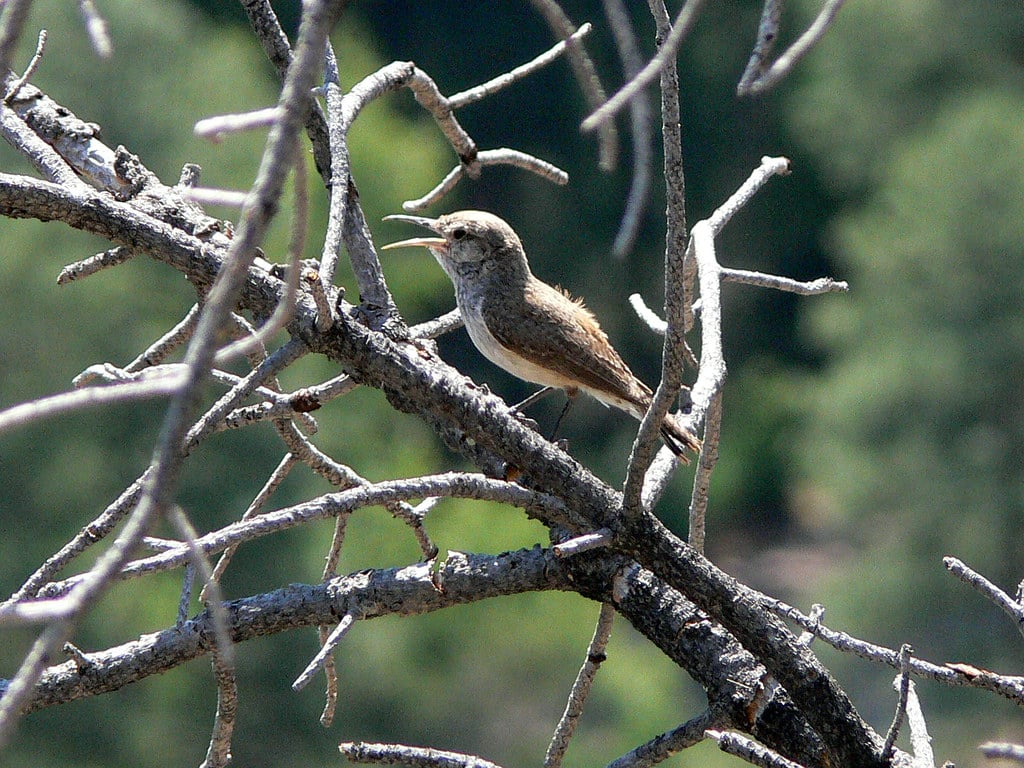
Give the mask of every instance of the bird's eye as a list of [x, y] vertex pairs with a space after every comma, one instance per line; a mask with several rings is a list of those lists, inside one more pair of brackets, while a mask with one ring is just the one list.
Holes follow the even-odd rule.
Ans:
[[452, 235], [453, 239], [457, 240], [461, 240], [466, 236], [467, 232], [465, 228], [459, 227], [452, 231]]

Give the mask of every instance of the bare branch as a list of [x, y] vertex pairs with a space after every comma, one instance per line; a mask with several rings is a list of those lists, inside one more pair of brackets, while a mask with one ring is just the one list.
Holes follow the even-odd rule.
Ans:
[[593, 636], [587, 651], [586, 658], [578, 673], [570, 692], [566, 707], [553, 735], [544, 759], [544, 768], [558, 768], [561, 763], [583, 711], [584, 704], [590, 692], [593, 682], [600, 667], [606, 657], [605, 653], [611, 633], [615, 612], [612, 604], [604, 603], [601, 608]]
[[[351, 488], [337, 493], [327, 494], [306, 502], [233, 523], [197, 538], [196, 545], [206, 554], [216, 553], [245, 542], [314, 521], [332, 517], [370, 506], [386, 505], [390, 502], [438, 496], [494, 501], [520, 508], [532, 515], [543, 515], [545, 519], [569, 521], [575, 519], [558, 499], [526, 489], [516, 484], [467, 473], [444, 473]], [[61, 598], [84, 579], [82, 575], [49, 585], [38, 593], [45, 601], [5, 605], [0, 615], [0, 622], [20, 623], [46, 621], [63, 616], [68, 610], [67, 599]], [[183, 567], [190, 559], [188, 547], [182, 547], [129, 562], [116, 577], [122, 579]]]
[[719, 390], [713, 395], [706, 414], [705, 423], [704, 446], [699, 458], [695, 475], [689, 510], [689, 522], [688, 543], [698, 551], [703, 553], [706, 533], [706, 513], [709, 500], [710, 478], [718, 460], [722, 413], [722, 392]]
[[[653, 141], [654, 135], [651, 110], [647, 98], [641, 97], [630, 101], [630, 124], [633, 149], [633, 170], [630, 188], [621, 222], [612, 247], [613, 255], [621, 259], [631, 249], [639, 230], [644, 208], [650, 195], [653, 178]], [[604, 11], [613, 35], [625, 78], [630, 79], [642, 68], [642, 60], [637, 41], [628, 12], [622, 0], [603, 0]]]
[[707, 220], [713, 236], [717, 236], [732, 217], [749, 202], [758, 191], [775, 175], [788, 175], [791, 170], [790, 161], [784, 157], [770, 157], [766, 156], [761, 158], [761, 165], [754, 170], [748, 178]]
[[944, 565], [952, 574], [990, 600], [1012, 619], [1019, 632], [1024, 636], [1024, 607], [1001, 589], [958, 559], [954, 557], [944, 557], [943, 561]]
[[571, 46], [579, 41], [592, 30], [592, 25], [587, 21], [566, 38], [557, 43], [549, 50], [532, 60], [473, 88], [448, 96], [448, 105], [455, 110], [488, 97], [524, 78], [554, 61]]
[[[952, 664], [938, 665], [915, 657], [909, 660], [912, 673], [949, 685], [975, 687], [993, 691], [1024, 707], [1024, 677], [1001, 675], [968, 665]], [[818, 620], [803, 614], [793, 607], [779, 600], [774, 600], [771, 609], [779, 615], [792, 621], [838, 650], [851, 653], [865, 659], [897, 669], [901, 666], [898, 651], [858, 639], [847, 633], [831, 629]]]
[[705, 739], [707, 730], [723, 725], [728, 719], [724, 713], [710, 708], [699, 715], [669, 731], [661, 734], [609, 763], [607, 768], [648, 768], [687, 748], [699, 743]]
[[44, 52], [47, 38], [47, 32], [44, 28], [39, 33], [35, 52], [22, 75], [10, 83], [3, 98], [3, 104], [9, 104], [15, 98], [22, 87], [29, 81], [41, 62], [42, 56]]
[[1006, 759], [1020, 763], [1024, 763], [1024, 745], [1011, 743], [999, 742], [985, 742], [979, 746], [979, 750], [983, 753], [986, 758], [993, 759]]
[[909, 644], [902, 644], [899, 654], [900, 673], [894, 682], [894, 686], [898, 692], [898, 698], [896, 710], [891, 725], [887, 732], [881, 753], [883, 760], [891, 760], [894, 748], [895, 742], [907, 710], [910, 680], [910, 662], [913, 650]]
[[243, 113], [223, 115], [203, 119], [196, 122], [193, 131], [196, 136], [209, 139], [216, 142], [222, 140], [225, 134], [272, 127], [281, 117], [283, 110], [278, 106]]
[[107, 23], [98, 11], [93, 0], [79, 0], [79, 9], [84, 22], [87, 35], [97, 56], [102, 59], [109, 59], [113, 54], [113, 48]]
[[463, 325], [461, 312], [456, 308], [434, 319], [411, 327], [410, 334], [412, 338], [421, 339], [433, 339], [457, 329]]
[[[528, 154], [507, 148], [500, 149], [481, 151], [476, 154], [476, 166], [481, 167], [495, 165], [510, 165], [534, 172], [549, 181], [558, 185], [568, 184], [569, 177], [567, 173], [554, 165]], [[420, 211], [438, 202], [453, 189], [461, 178], [470, 173], [464, 164], [453, 168], [437, 186], [420, 198], [403, 202], [403, 210], [410, 212]]]
[[328, 656], [331, 655], [358, 618], [355, 612], [349, 611], [341, 620], [323, 644], [321, 648], [300, 675], [292, 684], [293, 690], [297, 692], [302, 690], [325, 664]]
[[[594, 64], [583, 46], [577, 44], [568, 46], [568, 56], [575, 75], [590, 109], [594, 109], [606, 101], [606, 93], [601, 83]], [[534, 8], [542, 15], [557, 38], [564, 39], [570, 37], [575, 30], [575, 25], [555, 0], [530, 0]], [[606, 172], [612, 171], [616, 166], [619, 147], [617, 130], [612, 122], [608, 121], [599, 128], [599, 167]]]
[[212, 665], [217, 684], [217, 706], [214, 725], [207, 754], [200, 768], [222, 768], [231, 762], [231, 741], [237, 716], [238, 698], [237, 679], [232, 666], [225, 663], [221, 657], [215, 654], [212, 661]]
[[[666, 239], [664, 261], [666, 331], [663, 343], [661, 377], [647, 412], [642, 420], [630, 453], [623, 490], [623, 510], [628, 514], [635, 514], [641, 507], [645, 476], [651, 465], [658, 433], [672, 403], [682, 387], [687, 348], [685, 338], [689, 297], [686, 282], [688, 250], [686, 246], [685, 183], [682, 159], [678, 73], [674, 61], [666, 61], [661, 77], [663, 144], [663, 169], [666, 191]], [[668, 22], [663, 3], [655, 3], [652, 8], [659, 33], [663, 32]], [[698, 0], [689, 0], [686, 7], [696, 6]]]
[[354, 763], [371, 764], [397, 765], [409, 768], [501, 768], [501, 766], [473, 755], [434, 749], [401, 745], [357, 742], [344, 742], [339, 745], [339, 749], [346, 758]]
[[687, 0], [678, 15], [667, 38], [663, 40], [655, 57], [634, 77], [620, 90], [604, 103], [582, 122], [581, 129], [586, 132], [594, 130], [609, 122], [612, 118], [618, 112], [658, 76], [666, 65], [673, 60], [680, 44], [695, 22], [704, 0]]
[[137, 254], [130, 249], [119, 246], [66, 266], [60, 272], [57, 279], [57, 285], [65, 285], [75, 280], [89, 276], [108, 267], [116, 266], [125, 262]]
[[12, 58], [24, 25], [27, 20], [28, 12], [31, 6], [31, 0], [7, 0], [0, 9], [0, 73], [5, 73], [12, 68]]
[[845, 0], [825, 0], [821, 10], [815, 20], [802, 36], [778, 58], [768, 71], [764, 72], [764, 61], [770, 52], [777, 29], [779, 12], [768, 6], [781, 5], [781, 0], [766, 0], [758, 41], [746, 70], [737, 88], [738, 95], [753, 95], [768, 90], [788, 75], [797, 62], [813, 48], [822, 39], [834, 20]]
[[[533, 548], [495, 555], [465, 555], [447, 560], [444, 593], [435, 589], [430, 564], [417, 564], [403, 568], [363, 571], [316, 585], [296, 584], [271, 592], [226, 603], [232, 640], [236, 643], [305, 626], [312, 627], [338, 620], [336, 616], [356, 607], [367, 620], [400, 611], [405, 615], [415, 615], [501, 595], [569, 587], [563, 563], [548, 550]], [[123, 645], [89, 654], [90, 668], [81, 672], [71, 660], [47, 669], [27, 704], [28, 711], [115, 690], [145, 677], [161, 673], [209, 653], [212, 630], [210, 612], [204, 612], [184, 625], [145, 635]]]
[[168, 375], [164, 373], [114, 385], [86, 388], [38, 399], [0, 411], [0, 434], [33, 422], [88, 408], [175, 395], [185, 384], [184, 372]]
[[659, 335], [665, 335], [668, 325], [660, 316], [645, 303], [643, 297], [638, 293], [634, 293], [629, 296], [629, 302], [640, 320], [644, 322], [653, 332]]
[[799, 764], [787, 759], [758, 743], [737, 733], [708, 730], [706, 735], [718, 743], [719, 748], [724, 752], [731, 754], [761, 768], [803, 768]]
[[26, 123], [21, 113], [27, 112], [34, 105], [41, 94], [38, 90], [30, 86], [23, 86], [11, 107], [0, 102], [0, 135], [23, 156], [27, 158], [44, 178], [64, 186], [69, 190], [82, 189], [87, 186], [75, 173], [64, 158]]
[[751, 271], [722, 267], [721, 276], [724, 281], [740, 283], [768, 288], [805, 295], [814, 295], [835, 292], [845, 292], [849, 290], [849, 285], [844, 281], [837, 281], [829, 277], [824, 277], [811, 281], [803, 282], [784, 277], [771, 275]]
[[912, 768], [933, 768], [936, 764], [931, 744], [932, 740], [929, 734], [916, 689], [914, 682], [909, 679], [906, 711], [913, 754]]
[[248, 193], [244, 191], [214, 188], [193, 186], [183, 190], [183, 197], [195, 203], [205, 206], [219, 206], [240, 209], [244, 206]]
[[553, 550], [557, 557], [567, 557], [602, 547], [609, 546], [612, 542], [614, 537], [611, 531], [607, 529], [602, 529], [597, 531], [572, 538], [554, 545]]

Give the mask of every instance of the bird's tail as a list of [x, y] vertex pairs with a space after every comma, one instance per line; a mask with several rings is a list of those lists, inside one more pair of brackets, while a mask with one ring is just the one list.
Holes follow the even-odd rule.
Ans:
[[679, 460], [686, 464], [690, 464], [690, 459], [686, 452], [698, 453], [701, 449], [702, 441], [687, 429], [679, 424], [675, 418], [670, 413], [662, 424], [660, 432], [663, 440], [668, 448], [677, 456]]

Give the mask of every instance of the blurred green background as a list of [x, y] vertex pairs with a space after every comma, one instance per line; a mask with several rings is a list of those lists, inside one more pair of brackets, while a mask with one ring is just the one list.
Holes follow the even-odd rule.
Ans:
[[[808, 279], [827, 274], [851, 282], [850, 294], [803, 298], [731, 284], [724, 289], [728, 377], [722, 455], [712, 485], [707, 554], [737, 577], [803, 608], [821, 601], [829, 624], [891, 647], [909, 641], [923, 657], [1021, 674], [1020, 637], [1003, 616], [943, 571], [942, 555], [958, 555], [1012, 593], [1024, 574], [1022, 456], [1024, 356], [1024, 7], [1018, 1], [860, 0], [846, 4], [828, 37], [774, 93], [740, 101], [734, 92], [757, 28], [758, 2], [710, 3], [679, 58], [690, 222], [708, 215], [768, 153], [791, 157], [795, 173], [774, 181], [727, 227], [718, 250], [725, 264]], [[342, 694], [335, 726], [320, 728], [318, 684], [297, 695], [288, 686], [315, 651], [314, 632], [268, 638], [239, 649], [240, 711], [234, 746], [235, 765], [331, 765], [341, 740], [390, 740], [474, 752], [508, 766], [539, 763], [590, 635], [598, 607], [572, 595], [528, 595], [416, 618], [358, 624], [337, 653]], [[205, 185], [245, 188], [256, 168], [264, 136], [233, 137], [215, 146], [192, 137], [197, 118], [272, 104], [277, 86], [235, 3], [104, 1], [116, 55], [105, 63], [90, 53], [72, 3], [36, 2], [20, 60], [27, 62], [39, 27], [51, 36], [34, 82], [172, 183], [184, 162], [199, 162]], [[570, 185], [560, 188], [513, 168], [490, 168], [430, 213], [465, 207], [492, 209], [518, 229], [538, 275], [584, 296], [630, 364], [649, 382], [656, 378], [660, 345], [631, 313], [626, 296], [636, 291], [660, 305], [664, 198], [657, 183], [636, 248], [622, 261], [610, 255], [631, 173], [627, 125], [619, 169], [599, 172], [593, 139], [577, 130], [586, 110], [564, 60], [458, 115], [481, 148], [513, 146], [567, 169]], [[125, 363], [185, 313], [195, 296], [178, 274], [142, 258], [64, 288], [54, 285], [60, 267], [105, 247], [56, 223], [0, 221], [4, 333], [0, 334], [0, 408], [69, 387], [71, 377], [95, 362]], [[162, 411], [152, 403], [79, 415], [0, 436], [0, 591], [7, 593], [120, 492], [146, 466]], [[31, 715], [0, 763], [8, 767], [197, 765], [205, 752], [216, 699], [209, 667], [199, 662], [120, 692]], [[381, 2], [353, 3], [334, 37], [346, 88], [391, 59], [414, 59], [448, 94], [481, 82], [542, 52], [553, 38], [525, 3]], [[601, 764], [702, 709], [700, 691], [621, 620], [567, 766]], [[409, 235], [407, 229], [375, 222], [433, 186], [454, 163], [453, 153], [407, 91], [371, 104], [350, 136], [355, 179], [378, 243]], [[359, 391], [319, 413], [319, 445], [372, 480], [463, 467], [417, 419], [392, 412], [377, 392]], [[200, 529], [237, 519], [283, 451], [269, 427], [210, 439], [190, 461], [180, 497]], [[1020, 712], [992, 695], [918, 684], [939, 759], [980, 766], [976, 743], [992, 738], [1024, 741]], [[318, 579], [331, 528], [326, 524], [249, 546], [238, 555], [224, 583], [231, 597]], [[175, 573], [114, 589], [74, 638], [84, 650], [107, 647], [172, 624], [180, 584]], [[497, 551], [546, 541], [542, 527], [491, 505], [445, 502], [430, 517], [429, 530], [442, 550]], [[620, 484], [635, 423], [592, 403], [579, 403], [562, 430], [576, 456], [611, 483]], [[426, 253], [389, 253], [384, 267], [406, 320], [420, 322], [453, 306], [450, 284]], [[352, 518], [343, 569], [406, 564], [419, 556], [411, 534], [385, 512], [372, 508]], [[892, 672], [819, 649], [874, 727], [884, 731], [893, 710]], [[461, 330], [440, 342], [444, 357], [512, 402], [529, 391], [481, 359]], [[565, 3], [574, 21], [596, 23], [587, 43], [607, 84], [619, 83], [621, 70], [599, 2]], [[680, 474], [658, 512], [671, 527], [683, 531], [689, 479]], [[322, 481], [298, 471], [272, 501], [282, 506], [326, 490]], [[0, 677], [11, 676], [32, 637], [7, 630], [0, 652]], [[308, 359], [282, 377], [288, 387], [334, 375], [332, 365]], [[706, 744], [670, 761], [670, 765], [737, 765]], [[315, 257], [325, 218], [322, 190], [314, 176], [309, 256]], [[784, 43], [810, 22], [818, 3], [803, 0], [788, 9]], [[652, 23], [639, 6], [634, 19], [649, 57]], [[283, 216], [265, 250], [279, 258], [287, 235]], [[6, 146], [0, 153], [5, 172], [32, 172]], [[562, 404], [553, 398], [534, 414], [548, 424]], [[291, 30], [297, 4], [276, 6]]]

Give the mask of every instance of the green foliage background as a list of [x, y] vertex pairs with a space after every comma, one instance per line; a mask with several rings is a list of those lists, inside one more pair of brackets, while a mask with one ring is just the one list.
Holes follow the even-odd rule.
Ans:
[[[728, 379], [722, 458], [712, 486], [708, 555], [739, 577], [801, 606], [822, 602], [833, 625], [888, 645], [910, 642], [922, 656], [1020, 673], [1020, 638], [998, 612], [943, 572], [941, 556], [958, 555], [1011, 591], [1022, 577], [1021, 386], [1024, 166], [1023, 7], [1014, 0], [975, 5], [942, 0], [848, 2], [833, 30], [778, 91], [760, 99], [738, 101], [733, 92], [757, 27], [757, 2], [710, 3], [681, 57], [689, 218], [708, 215], [766, 153], [792, 157], [795, 174], [774, 182], [730, 225], [719, 248], [723, 262], [807, 279], [827, 273], [852, 283], [849, 295], [800, 298], [735, 286], [725, 288]], [[239, 649], [241, 710], [234, 751], [237, 765], [331, 765], [340, 740], [395, 740], [475, 752], [506, 765], [538, 763], [589, 638], [598, 607], [572, 595], [529, 595], [418, 618], [360, 623], [338, 652], [342, 697], [335, 726], [320, 728], [318, 691], [293, 694], [288, 685], [315, 650], [313, 633], [266, 639]], [[235, 137], [213, 146], [193, 138], [190, 127], [200, 117], [264, 106], [276, 98], [273, 76], [231, 3], [103, 1], [117, 55], [102, 63], [89, 52], [71, 3], [35, 3], [31, 24], [48, 29], [51, 41], [35, 82], [83, 118], [101, 124], [108, 144], [124, 144], [169, 183], [184, 162], [199, 162], [208, 185], [245, 188], [256, 169], [263, 136]], [[655, 307], [661, 299], [662, 197], [657, 185], [636, 250], [623, 262], [609, 255], [630, 178], [628, 142], [618, 170], [608, 176], [597, 169], [594, 141], [576, 129], [586, 110], [563, 61], [459, 115], [482, 148], [512, 146], [557, 163], [572, 175], [564, 189], [512, 169], [489, 169], [443, 206], [491, 208], [517, 227], [539, 275], [585, 296], [635, 370], [653, 380], [660, 346], [628, 311], [627, 295], [638, 290]], [[2, 221], [0, 407], [61, 390], [90, 363], [128, 361], [186, 312], [195, 297], [176, 273], [141, 259], [64, 288], [54, 285], [60, 266], [103, 248], [103, 243], [54, 224]], [[157, 404], [80, 415], [0, 436], [0, 590], [9, 592], [144, 469], [161, 413]], [[216, 697], [208, 667], [196, 664], [114, 694], [31, 715], [2, 763], [13, 766], [157, 766], [197, 764], [204, 753]], [[449, 94], [492, 77], [546, 49], [551, 35], [527, 5], [503, 1], [484, 3], [364, 2], [351, 7], [335, 38], [346, 87], [391, 59], [415, 59]], [[600, 764], [699, 711], [702, 696], [683, 675], [620, 622], [568, 765]], [[372, 224], [435, 184], [455, 158], [407, 92], [377, 101], [358, 120], [351, 141], [356, 182], [379, 243], [406, 235], [396, 225]], [[463, 467], [417, 419], [393, 413], [375, 392], [359, 391], [320, 413], [320, 444], [371, 479]], [[236, 519], [282, 452], [269, 429], [215, 437], [192, 460], [180, 498], [201, 528]], [[1024, 739], [1019, 712], [991, 696], [919, 684], [939, 758], [980, 765], [974, 745], [988, 738]], [[85, 650], [105, 647], [172, 624], [180, 585], [171, 575], [114, 589], [74, 639]], [[243, 549], [224, 583], [232, 597], [318, 578], [330, 532], [325, 525]], [[445, 503], [430, 518], [430, 532], [443, 550], [498, 551], [545, 541], [542, 528], [491, 505]], [[634, 424], [593, 404], [578, 406], [564, 429], [576, 456], [618, 485]], [[425, 255], [398, 251], [384, 265], [401, 309], [412, 323], [451, 308], [451, 288]], [[408, 531], [379, 509], [352, 520], [343, 569], [411, 563], [419, 554]], [[892, 713], [891, 673], [822, 650], [873, 725], [884, 730]], [[443, 356], [512, 401], [528, 390], [481, 360], [460, 331], [441, 342]], [[607, 83], [619, 82], [619, 68], [597, 2], [565, 4], [573, 18], [597, 24], [588, 42]], [[12, 675], [32, 636], [8, 631], [0, 653], [0, 678]], [[658, 514], [681, 531], [689, 483], [680, 476]], [[304, 474], [288, 481], [273, 502], [282, 505], [326, 489]], [[311, 258], [324, 223], [323, 191], [312, 175]], [[706, 745], [671, 761], [673, 765], [734, 764]], [[291, 387], [334, 372], [314, 359], [283, 377]], [[789, 10], [788, 36], [807, 25], [818, 4], [805, 0]], [[3, 170], [26, 173], [25, 163], [3, 148]], [[284, 221], [265, 249], [273, 256], [284, 248]], [[640, 7], [635, 18], [645, 39], [652, 26]], [[536, 414], [543, 424], [561, 405], [551, 401]]]

